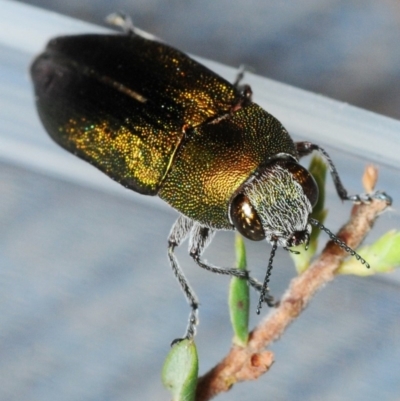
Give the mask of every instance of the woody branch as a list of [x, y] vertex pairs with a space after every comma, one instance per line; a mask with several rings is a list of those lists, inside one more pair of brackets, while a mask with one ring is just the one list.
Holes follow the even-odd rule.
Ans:
[[[265, 349], [271, 343], [281, 337], [288, 326], [300, 315], [317, 291], [335, 277], [335, 273], [341, 263], [348, 255], [346, 251], [329, 241], [322, 253], [303, 274], [292, 280], [278, 307], [271, 312], [250, 334], [250, 338], [246, 347], [240, 347], [233, 345], [226, 357], [212, 369], [199, 379], [196, 397], [196, 401], [207, 401], [219, 393], [227, 391], [237, 382], [256, 379], [268, 370], [274, 361], [274, 356], [272, 352]], [[353, 206], [349, 221], [339, 230], [337, 237], [354, 249], [358, 247], [372, 227], [376, 219], [388, 206], [387, 201], [375, 199], [367, 204], [358, 204]], [[363, 183], [367, 192], [372, 192], [377, 180], [377, 171], [375, 167], [369, 166], [364, 174]]]

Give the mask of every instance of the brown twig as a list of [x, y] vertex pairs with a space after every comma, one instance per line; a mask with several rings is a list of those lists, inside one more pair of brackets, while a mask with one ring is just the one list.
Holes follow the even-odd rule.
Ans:
[[[313, 296], [320, 288], [333, 279], [340, 264], [349, 254], [330, 240], [319, 258], [313, 262], [309, 268], [301, 275], [292, 280], [278, 307], [271, 312], [251, 333], [249, 342], [245, 348], [233, 346], [228, 354], [220, 363], [199, 379], [196, 397], [196, 401], [207, 401], [219, 393], [227, 391], [237, 382], [256, 379], [268, 370], [274, 361], [273, 353], [264, 349], [271, 343], [278, 339], [290, 324], [305, 308]], [[353, 249], [358, 247], [372, 227], [378, 215], [384, 211], [389, 204], [384, 200], [373, 199], [369, 204], [353, 205], [349, 222], [340, 229], [337, 236]], [[370, 192], [374, 187], [377, 179], [377, 171], [375, 167], [368, 166], [364, 175], [364, 184]]]

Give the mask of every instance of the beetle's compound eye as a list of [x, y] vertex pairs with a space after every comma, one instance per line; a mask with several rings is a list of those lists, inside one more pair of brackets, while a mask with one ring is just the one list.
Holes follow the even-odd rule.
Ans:
[[294, 179], [300, 184], [304, 192], [313, 208], [316, 204], [319, 196], [319, 192], [317, 184], [314, 178], [308, 170], [299, 164], [292, 162], [286, 162], [285, 166], [292, 174]]
[[252, 240], [257, 241], [265, 239], [265, 233], [260, 219], [256, 211], [251, 204], [247, 196], [243, 194], [238, 194], [233, 200], [231, 204], [231, 218], [234, 225], [237, 230], [245, 237]]

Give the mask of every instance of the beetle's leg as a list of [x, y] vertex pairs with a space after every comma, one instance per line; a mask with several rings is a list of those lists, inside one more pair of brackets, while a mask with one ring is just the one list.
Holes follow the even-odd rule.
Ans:
[[235, 81], [233, 85], [240, 95], [235, 103], [234, 110], [246, 103], [251, 101], [252, 99], [252, 91], [251, 87], [247, 84], [240, 84], [244, 77], [246, 69], [246, 66], [242, 65], [241, 65], [237, 74]]
[[243, 79], [245, 74], [246, 69], [245, 65], [241, 64], [239, 68], [237, 73], [236, 78], [233, 84], [233, 85], [236, 89], [240, 88], [240, 83]]
[[[193, 221], [181, 215], [172, 227], [168, 240], [168, 255], [173, 272], [179, 283], [190, 306], [191, 310], [184, 338], [191, 339], [195, 334], [196, 330], [196, 326], [198, 323], [198, 300], [193, 290], [189, 284], [182, 271], [179, 266], [177, 259], [174, 253], [174, 249], [182, 243], [188, 236], [193, 225]], [[181, 339], [173, 340], [173, 344]]]
[[[206, 248], [210, 243], [215, 233], [215, 231], [209, 228], [196, 223], [195, 222], [191, 230], [189, 241], [189, 254], [200, 267], [206, 270], [214, 273], [227, 275], [245, 279], [249, 282], [249, 284], [259, 292], [261, 292], [263, 285], [257, 280], [249, 276], [248, 271], [241, 270], [234, 268], [223, 268], [215, 266], [205, 262], [200, 258]], [[272, 296], [267, 293], [264, 298], [264, 301], [270, 306], [275, 306]]]
[[335, 187], [340, 199], [345, 200], [349, 200], [358, 203], [362, 202], [365, 203], [369, 202], [374, 198], [384, 200], [391, 204], [391, 199], [388, 195], [383, 192], [378, 191], [372, 194], [349, 195], [342, 182], [340, 178], [336, 168], [332, 160], [329, 155], [324, 149], [317, 145], [310, 142], [305, 141], [303, 142], [296, 142], [295, 144], [300, 158], [308, 155], [315, 150], [321, 153], [329, 166], [330, 171]]
[[106, 21], [108, 24], [116, 26], [122, 29], [124, 33], [128, 34], [129, 35], [136, 35], [135, 28], [133, 23], [129, 15], [121, 11], [110, 14], [106, 17]]

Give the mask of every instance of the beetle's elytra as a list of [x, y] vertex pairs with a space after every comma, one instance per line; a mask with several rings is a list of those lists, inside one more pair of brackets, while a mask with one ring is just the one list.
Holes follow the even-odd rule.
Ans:
[[[272, 304], [267, 288], [268, 278], [262, 285], [243, 271], [213, 266], [202, 261], [201, 255], [217, 230], [236, 230], [251, 240], [266, 240], [273, 244], [272, 256], [277, 246], [288, 247], [308, 242], [312, 225], [320, 225], [309, 216], [318, 198], [318, 189], [311, 174], [297, 162], [301, 157], [318, 149], [326, 158], [340, 199], [358, 201], [358, 196], [348, 196], [327, 153], [318, 146], [308, 142], [294, 142], [279, 121], [251, 100], [251, 89], [247, 86], [233, 85], [179, 51], [161, 43], [143, 38], [128, 27], [126, 34], [88, 35], [59, 37], [50, 41], [44, 52], [35, 59], [31, 69], [39, 115], [50, 136], [62, 147], [93, 165], [124, 186], [145, 195], [157, 195], [181, 213], [169, 236], [169, 257], [172, 268], [191, 306], [191, 312], [185, 338], [191, 338], [196, 332], [198, 300], [182, 273], [173, 250], [189, 237], [189, 252], [199, 266], [211, 271], [244, 278], [261, 293], [260, 300]], [[349, 250], [347, 246], [337, 239], [339, 245]], [[271, 255], [267, 276], [272, 268]]]

